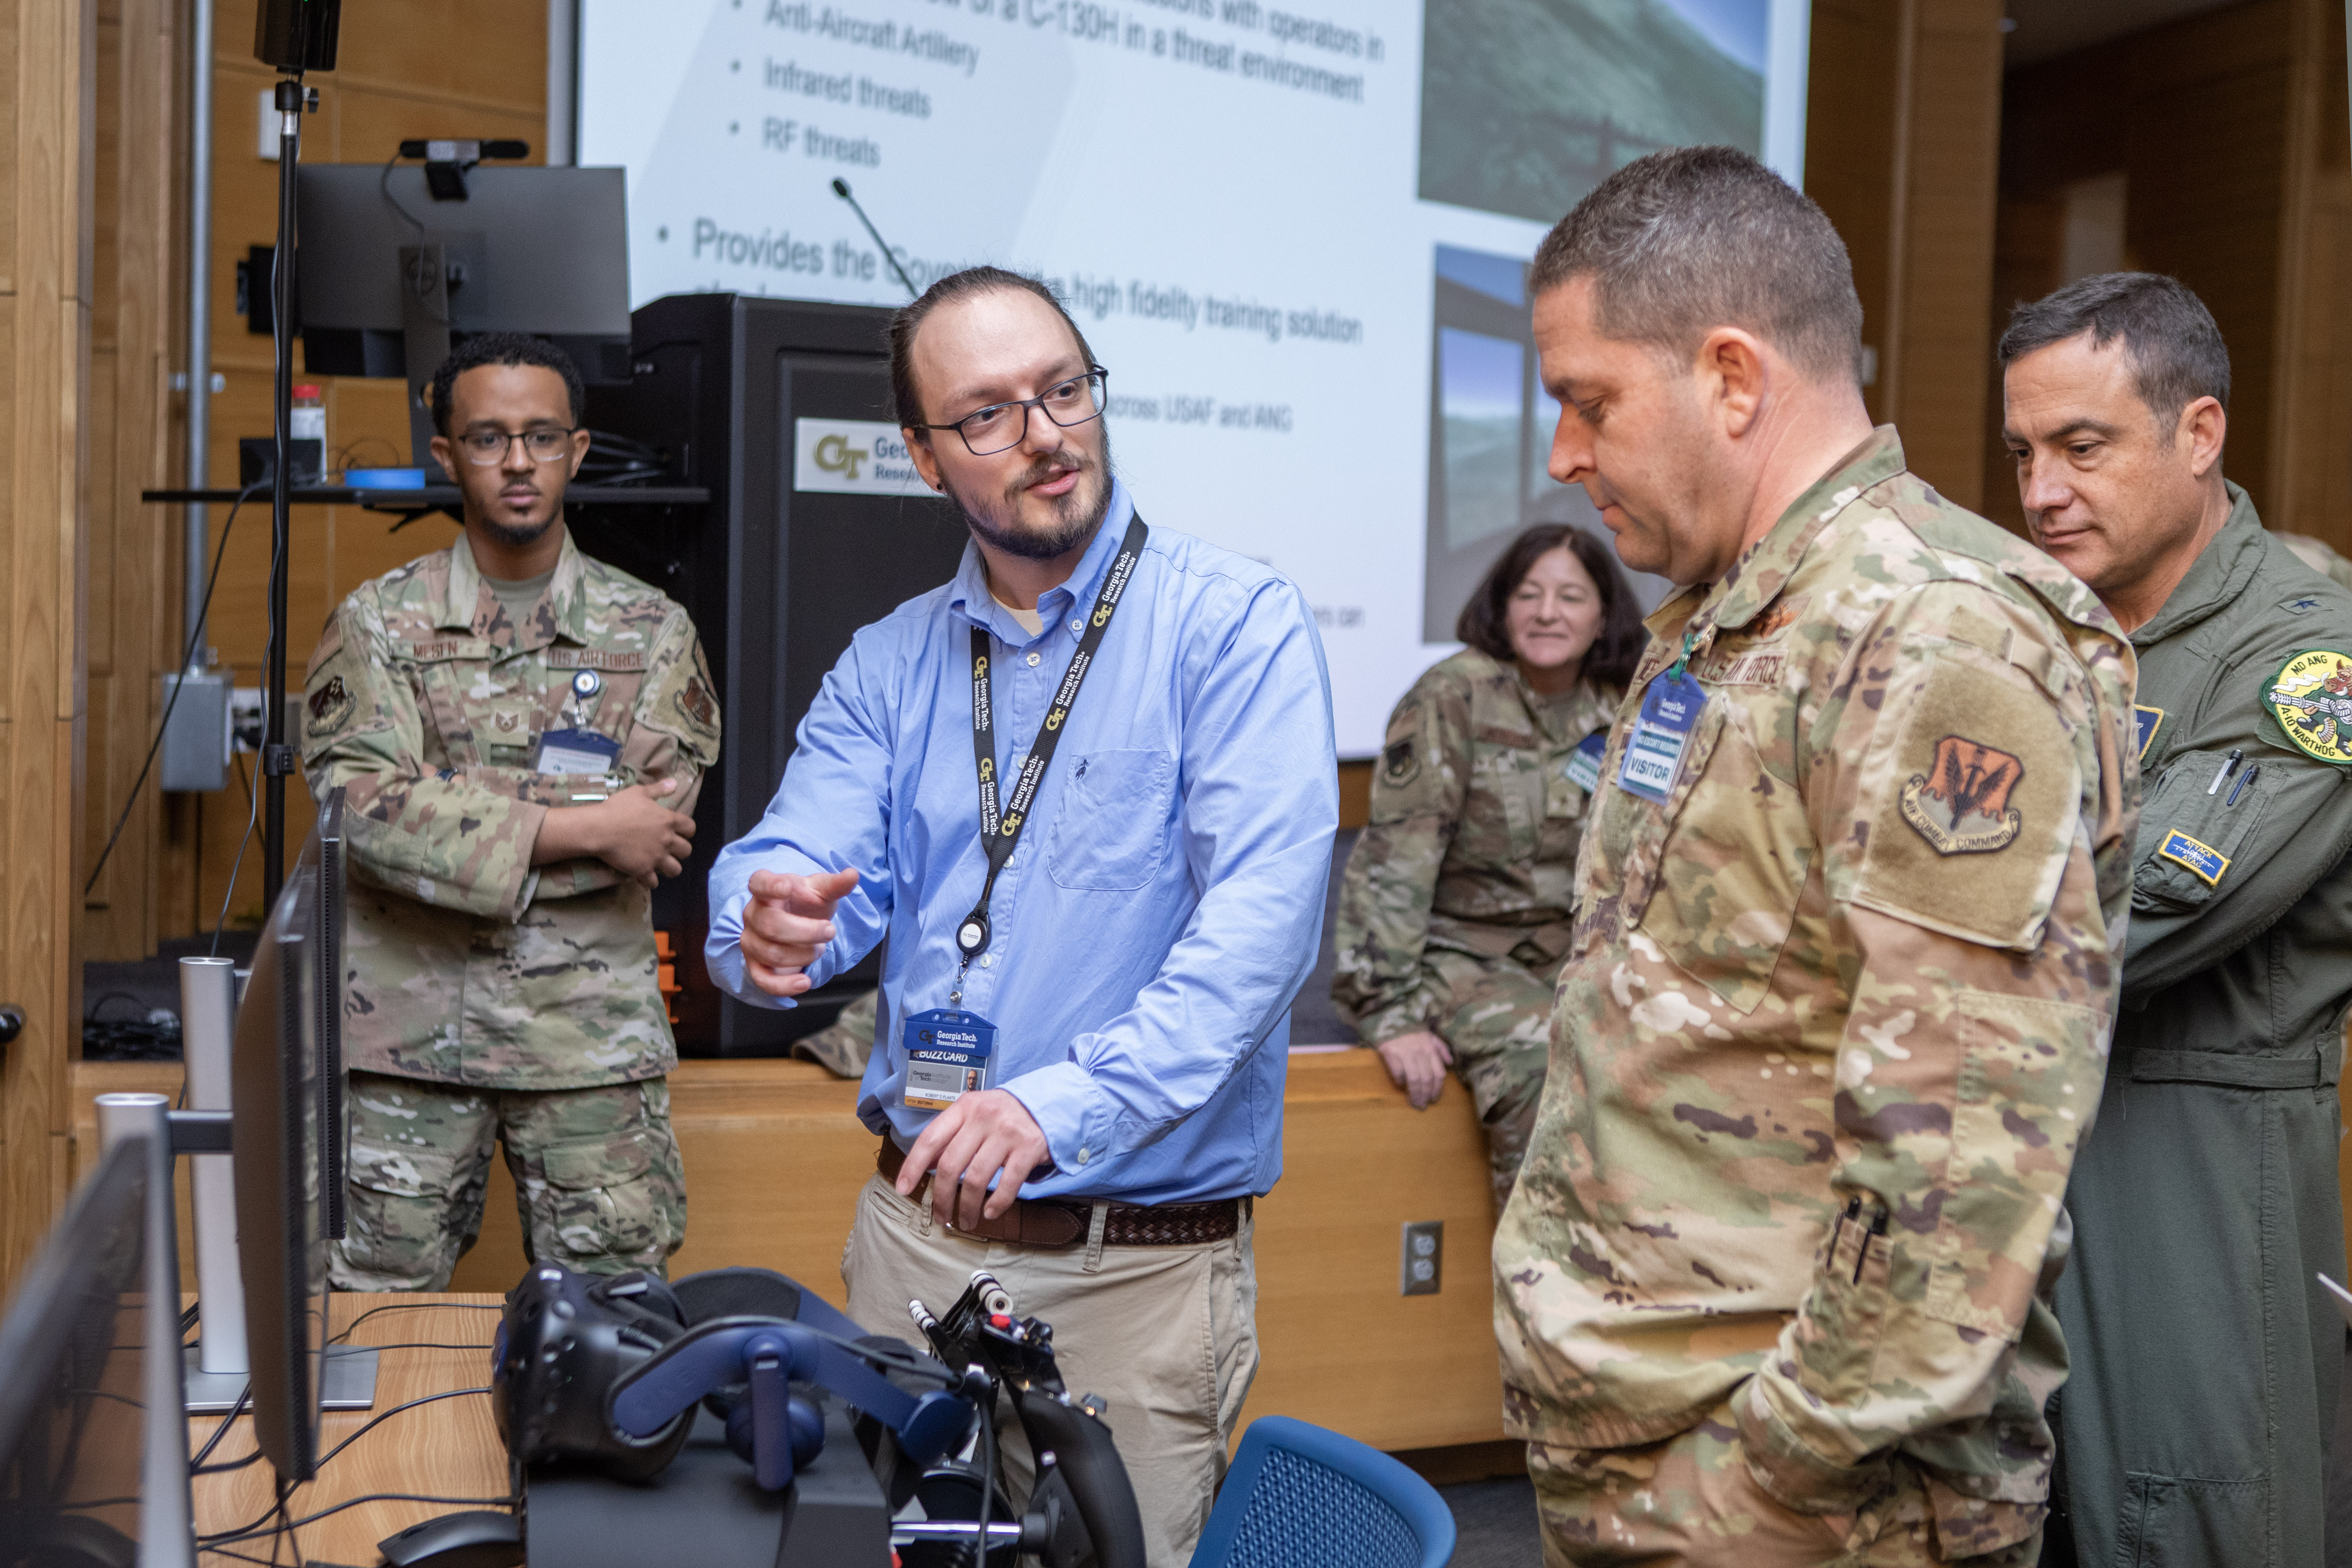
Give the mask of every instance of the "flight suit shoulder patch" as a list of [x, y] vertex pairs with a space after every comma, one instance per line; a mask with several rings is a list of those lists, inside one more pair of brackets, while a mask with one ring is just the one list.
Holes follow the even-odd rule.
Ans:
[[1888, 761], [1865, 763], [1864, 797], [1854, 810], [1870, 823], [1853, 902], [1952, 936], [2001, 949], [2028, 950], [2036, 942], [2063, 874], [2080, 815], [2080, 778], [2072, 738], [2045, 695], [2012, 671], [1999, 671], [1948, 654], [1936, 658], [1910, 701]]
[[2329, 649], [2309, 649], [2293, 655], [2262, 687], [2261, 700], [2294, 748], [2319, 762], [2352, 767], [2352, 655]]

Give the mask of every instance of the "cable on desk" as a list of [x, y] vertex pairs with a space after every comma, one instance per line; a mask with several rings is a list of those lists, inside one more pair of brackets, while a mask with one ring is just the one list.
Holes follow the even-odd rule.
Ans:
[[450, 1398], [491, 1394], [491, 1388], [485, 1386], [433, 1394], [407, 1401], [376, 1415], [321, 1456], [317, 1462], [317, 1468], [322, 1469], [327, 1463], [355, 1441], [392, 1416], [420, 1405]]
[[[409, 1501], [453, 1507], [493, 1508], [498, 1507], [511, 1509], [522, 1500], [520, 1492], [495, 1497], [456, 1497], [404, 1493], [375, 1493], [354, 1497], [313, 1513], [289, 1520], [283, 1528], [286, 1531], [312, 1523], [350, 1508], [378, 1501]], [[265, 1533], [278, 1533], [276, 1526], [268, 1531], [258, 1529], [200, 1538], [200, 1550], [218, 1550], [219, 1542], [252, 1540]], [[278, 1511], [274, 1507], [270, 1514], [263, 1516], [265, 1521]]]
[[249, 1381], [236, 1403], [191, 1460], [191, 1473], [200, 1473], [200, 1468], [238, 1416], [244, 1413], [249, 1404], [251, 1389]]
[[380, 1313], [404, 1310], [458, 1310], [504, 1312], [504, 1303], [451, 1302], [400, 1302], [383, 1305], [363, 1311], [340, 1333], [331, 1338], [330, 1343], [344, 1343], [359, 1324]]
[[377, 1343], [334, 1341], [348, 1350], [374, 1349], [382, 1351], [420, 1349], [463, 1351], [489, 1351], [496, 1348], [492, 1342], [469, 1343], [419, 1342], [399, 1342]]

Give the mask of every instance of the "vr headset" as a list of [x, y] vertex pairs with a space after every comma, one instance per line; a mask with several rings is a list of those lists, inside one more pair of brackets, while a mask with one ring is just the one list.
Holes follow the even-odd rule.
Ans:
[[[1143, 1568], [1142, 1530], [1129, 1481], [1096, 1400], [1070, 1397], [1055, 1364], [1050, 1325], [1013, 1316], [1010, 1298], [992, 1277], [982, 1272], [941, 1320], [911, 1304], [935, 1354], [893, 1338], [866, 1335], [845, 1315], [783, 1275], [755, 1268], [711, 1270], [667, 1283], [651, 1275], [587, 1276], [550, 1264], [535, 1267], [509, 1294], [494, 1348], [494, 1405], [499, 1430], [518, 1468], [560, 1466], [639, 1485], [656, 1479], [685, 1448], [699, 1405], [725, 1424], [728, 1446], [750, 1465], [758, 1487], [780, 1492], [824, 1451], [826, 1400], [851, 1410], [860, 1447], [888, 1504], [891, 1542], [907, 1567], [978, 1561], [972, 1547], [985, 1538], [989, 1568], [1033, 1556], [1053, 1568]], [[993, 1425], [978, 1418], [1009, 1395], [1038, 1462], [1026, 1514], [1013, 1519], [997, 1474]]]

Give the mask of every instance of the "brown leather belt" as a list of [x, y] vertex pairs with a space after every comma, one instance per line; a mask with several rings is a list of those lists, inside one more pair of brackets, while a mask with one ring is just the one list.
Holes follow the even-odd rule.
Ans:
[[[1201, 1246], [1229, 1239], [1236, 1235], [1248, 1198], [1198, 1203], [1150, 1205], [1107, 1203], [1103, 1241], [1106, 1246]], [[1092, 1226], [1094, 1204], [1076, 1200], [1017, 1200], [1003, 1215], [971, 1227], [956, 1226], [957, 1234], [1047, 1248], [1068, 1247], [1087, 1242]], [[905, 1154], [887, 1135], [882, 1137], [877, 1167], [883, 1179], [895, 1184], [904, 1166]], [[918, 1204], [928, 1203], [929, 1175], [912, 1196]]]

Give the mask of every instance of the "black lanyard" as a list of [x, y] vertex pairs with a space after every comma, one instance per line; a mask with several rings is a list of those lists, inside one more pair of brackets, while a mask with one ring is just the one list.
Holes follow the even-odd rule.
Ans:
[[1139, 558], [1149, 531], [1139, 513], [1132, 520], [1108, 573], [1083, 635], [1001, 816], [997, 786], [990, 660], [991, 637], [984, 626], [971, 627], [973, 744], [979, 784], [980, 821], [988, 869], [981, 898], [958, 928], [956, 941], [961, 956], [956, 997], [960, 1002], [961, 975], [971, 961], [988, 947], [992, 937], [988, 910], [997, 875], [1012, 856], [1026, 823], [1038, 786], [1052, 759], [1070, 711]]

